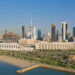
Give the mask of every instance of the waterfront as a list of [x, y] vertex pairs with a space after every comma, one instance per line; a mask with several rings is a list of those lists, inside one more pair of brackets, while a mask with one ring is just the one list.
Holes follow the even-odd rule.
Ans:
[[0, 75], [75, 75], [71, 73], [62, 72], [60, 71], [50, 70], [41, 68], [37, 68], [24, 73], [25, 74], [16, 74], [16, 70], [21, 69], [21, 68], [8, 64], [1, 62], [0, 63]]

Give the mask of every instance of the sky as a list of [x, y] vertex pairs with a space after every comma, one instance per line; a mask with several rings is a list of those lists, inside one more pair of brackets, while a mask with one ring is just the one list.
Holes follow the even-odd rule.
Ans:
[[5, 31], [3, 30], [7, 28], [8, 31], [13, 31], [13, 32], [21, 34], [21, 29], [22, 25], [26, 25], [28, 32], [29, 30], [31, 17], [32, 15], [32, 25], [36, 27], [38, 30], [39, 28], [42, 29], [42, 32], [46, 32], [45, 33], [50, 31], [51, 29], [51, 24], [54, 24], [52, 23], [56, 24], [56, 28], [61, 30], [61, 22], [65, 21], [66, 22], [68, 23], [69, 31], [72, 32], [72, 29], [75, 25], [75, 0], [0, 0], [0, 33], [2, 33]]

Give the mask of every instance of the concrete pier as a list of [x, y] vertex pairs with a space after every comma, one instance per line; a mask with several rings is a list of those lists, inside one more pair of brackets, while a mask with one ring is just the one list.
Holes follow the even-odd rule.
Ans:
[[39, 67], [49, 69], [53, 70], [51, 69], [56, 70], [57, 70], [65, 72], [75, 73], [75, 70], [73, 69], [65, 68], [63, 67], [53, 66], [45, 64], [34, 64], [36, 65], [32, 65], [20, 70], [16, 71], [16, 73], [23, 73], [28, 71]]
[[40, 66], [39, 64], [33, 64], [35, 65], [31, 65], [23, 69], [15, 71], [17, 72], [15, 73], [23, 73], [28, 71], [32, 69], [34, 69]]

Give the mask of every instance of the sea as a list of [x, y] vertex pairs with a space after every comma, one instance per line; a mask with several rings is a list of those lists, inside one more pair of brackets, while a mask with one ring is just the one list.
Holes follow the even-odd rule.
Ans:
[[53, 70], [45, 69], [41, 68], [37, 68], [26, 72], [22, 74], [17, 74], [16, 71], [22, 68], [15, 66], [13, 66], [13, 65], [2, 62], [0, 62], [0, 75], [75, 75], [75, 74], [64, 72]]

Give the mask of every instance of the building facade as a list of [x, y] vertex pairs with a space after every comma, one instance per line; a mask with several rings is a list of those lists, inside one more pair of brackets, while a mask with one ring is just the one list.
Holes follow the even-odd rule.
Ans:
[[73, 37], [75, 37], [75, 27], [73, 27]]
[[5, 32], [5, 34], [3, 34], [3, 42], [7, 43], [11, 43], [12, 41], [12, 43], [17, 42], [20, 38], [21, 37], [17, 34], [12, 33], [14, 32]]
[[43, 41], [41, 42], [40, 42], [35, 45], [35, 49], [40, 50], [62, 50], [75, 49], [75, 43], [73, 42], [49, 42], [51, 43], [44, 41], [46, 42]]
[[51, 39], [52, 41], [56, 41], [56, 26], [57, 25], [53, 24], [51, 26]]
[[32, 38], [32, 25], [30, 25], [30, 38]]
[[34, 46], [37, 40], [33, 39], [24, 38], [20, 38], [20, 40], [18, 40], [18, 42], [20, 45], [27, 46]]
[[29, 47], [24, 47], [16, 43], [0, 43], [0, 50], [5, 50], [18, 51], [31, 51], [35, 48]]
[[61, 23], [62, 27], [62, 40], [67, 40], [68, 36], [67, 37], [68, 31], [68, 24], [65, 22], [63, 22]]
[[33, 27], [33, 38], [35, 41], [37, 37], [36, 34], [36, 29], [37, 28]]
[[57, 42], [59, 38], [59, 30], [57, 30], [56, 38]]
[[41, 40], [42, 36], [42, 34], [41, 29], [38, 29], [38, 40]]
[[26, 26], [22, 26], [22, 37], [25, 38], [26, 36]]

